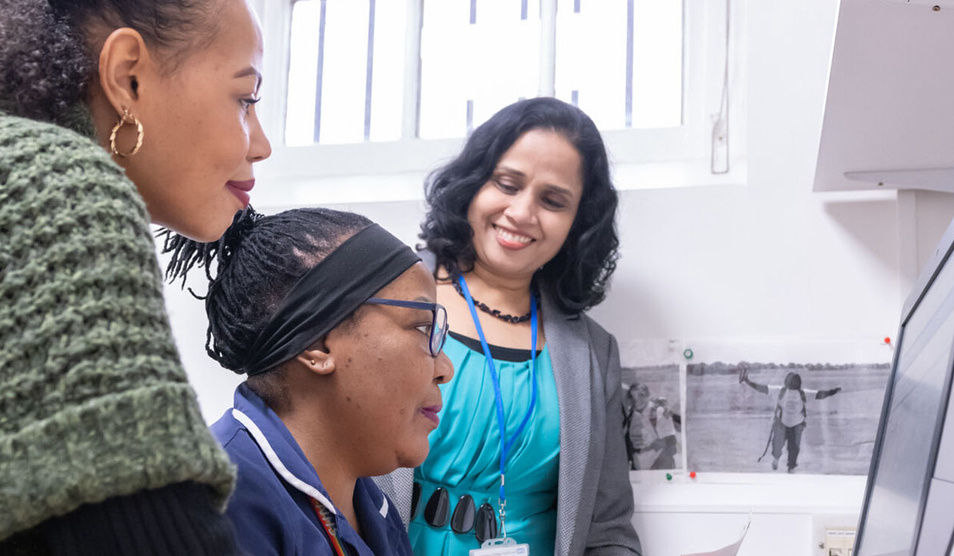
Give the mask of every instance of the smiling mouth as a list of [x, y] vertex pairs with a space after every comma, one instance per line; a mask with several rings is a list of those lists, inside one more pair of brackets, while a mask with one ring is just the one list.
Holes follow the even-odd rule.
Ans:
[[497, 237], [509, 243], [525, 245], [535, 241], [531, 237], [512, 232], [493, 224], [493, 228], [497, 231]]

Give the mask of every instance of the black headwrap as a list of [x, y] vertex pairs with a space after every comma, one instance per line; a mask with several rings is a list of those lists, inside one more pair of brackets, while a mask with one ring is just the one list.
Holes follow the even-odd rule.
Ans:
[[251, 376], [264, 372], [298, 355], [337, 326], [360, 307], [365, 301], [421, 259], [411, 249], [377, 224], [372, 224], [352, 236], [301, 277], [259, 334], [250, 351], [250, 356], [241, 371]]

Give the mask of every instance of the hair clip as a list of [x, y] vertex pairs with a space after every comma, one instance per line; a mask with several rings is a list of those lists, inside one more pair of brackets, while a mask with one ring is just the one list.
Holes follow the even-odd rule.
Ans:
[[437, 528], [442, 528], [447, 524], [450, 513], [449, 508], [450, 505], [448, 492], [442, 488], [437, 488], [430, 498], [424, 510], [424, 519], [430, 525]]
[[451, 517], [451, 529], [457, 533], [469, 533], [474, 527], [476, 510], [474, 502], [471, 496], [466, 494], [461, 496]]
[[497, 538], [497, 528], [496, 515], [493, 508], [487, 503], [483, 503], [477, 511], [475, 527], [476, 527], [475, 535], [477, 540], [481, 544], [488, 539]]

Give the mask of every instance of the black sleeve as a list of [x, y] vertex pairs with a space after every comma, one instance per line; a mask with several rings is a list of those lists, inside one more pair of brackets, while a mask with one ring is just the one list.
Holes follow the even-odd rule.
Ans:
[[53, 556], [163, 556], [169, 555], [212, 556], [238, 556], [242, 555], [236, 544], [233, 526], [226, 516], [217, 512], [211, 501], [208, 487], [194, 482], [184, 482], [170, 485], [159, 489], [143, 491], [130, 495], [111, 498], [101, 503], [84, 505], [67, 515], [49, 520], [44, 525], [44, 535]]
[[36, 528], [20, 532], [0, 542], [0, 553], [4, 556], [52, 556], [47, 543], [47, 540], [43, 537], [41, 528]]
[[818, 401], [834, 395], [841, 391], [841, 387], [838, 387], [831, 389], [817, 392], [815, 397]]

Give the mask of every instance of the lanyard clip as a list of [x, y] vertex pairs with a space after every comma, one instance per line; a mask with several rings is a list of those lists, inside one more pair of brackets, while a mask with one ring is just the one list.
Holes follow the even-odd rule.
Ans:
[[499, 504], [499, 512], [501, 527], [501, 534], [499, 538], [505, 539], [507, 538], [506, 527], [506, 500], [501, 500]]
[[499, 513], [501, 528], [501, 534], [499, 538], [503, 539], [507, 538], [505, 521], [506, 519], [506, 501], [504, 493], [505, 481], [505, 475], [501, 472], [500, 500], [499, 498]]

